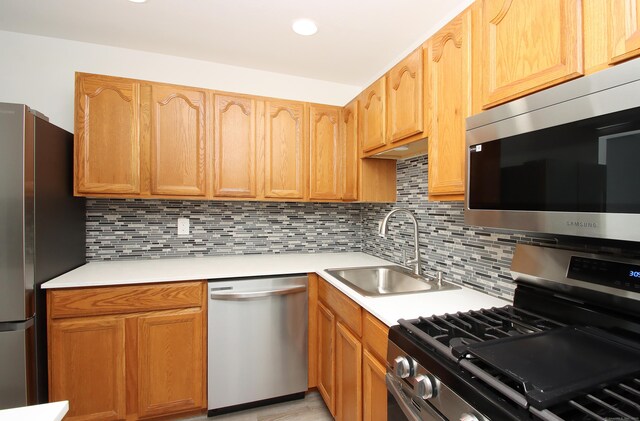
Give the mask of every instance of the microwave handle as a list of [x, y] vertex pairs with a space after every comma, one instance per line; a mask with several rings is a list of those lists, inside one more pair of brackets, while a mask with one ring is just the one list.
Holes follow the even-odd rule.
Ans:
[[400, 408], [409, 421], [421, 421], [421, 419], [410, 404], [407, 401], [402, 392], [394, 380], [391, 374], [387, 373], [385, 377], [388, 391], [389, 391], [398, 404]]

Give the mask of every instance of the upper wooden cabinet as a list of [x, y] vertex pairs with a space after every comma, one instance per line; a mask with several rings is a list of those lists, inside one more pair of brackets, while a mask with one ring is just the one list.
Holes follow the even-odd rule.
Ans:
[[150, 140], [151, 172], [150, 183], [152, 195], [200, 196], [206, 195], [206, 158], [207, 140], [205, 107], [206, 101], [206, 92], [199, 90], [193, 90], [171, 86], [153, 85], [151, 89], [151, 131]]
[[309, 176], [310, 182], [309, 199], [341, 199], [343, 183], [343, 164], [345, 152], [342, 138], [340, 134], [340, 109], [335, 107], [316, 105], [310, 105], [309, 110]]
[[272, 198], [303, 199], [305, 195], [305, 178], [306, 170], [305, 152], [307, 148], [307, 139], [305, 127], [305, 104], [285, 101], [270, 101], [265, 101], [265, 134], [264, 138], [265, 162], [265, 197]]
[[385, 145], [386, 143], [386, 129], [385, 125], [386, 119], [386, 110], [385, 77], [382, 77], [361, 93], [359, 97], [359, 126], [362, 151], [367, 152]]
[[386, 126], [388, 142], [396, 142], [423, 131], [423, 68], [422, 47], [412, 53], [391, 69], [386, 78], [386, 91], [387, 99], [386, 103], [387, 115]]
[[616, 63], [640, 55], [640, 0], [610, 0], [608, 4], [610, 11], [611, 20], [609, 28], [610, 52], [610, 63]]
[[75, 150], [75, 194], [116, 194], [123, 195], [140, 193], [140, 108], [139, 83], [131, 80], [93, 75], [76, 74]]
[[257, 152], [256, 131], [256, 100], [248, 97], [239, 97], [215, 94], [214, 99], [214, 196], [223, 197], [234, 197], [255, 198], [257, 193], [256, 184], [256, 156]]
[[342, 109], [340, 124], [341, 136], [345, 151], [344, 156], [343, 192], [342, 195], [343, 200], [358, 200], [358, 185], [359, 159], [358, 126], [358, 101], [356, 98]]
[[582, 75], [583, 69], [581, 0], [482, 0], [482, 33], [484, 64], [482, 71], [484, 80], [483, 108], [488, 108]]
[[450, 22], [430, 39], [427, 44], [428, 63], [426, 67], [430, 94], [429, 107], [431, 126], [428, 147], [429, 164], [428, 169], [428, 193], [430, 198], [438, 196], [437, 200], [451, 199], [459, 201], [464, 193], [465, 155], [465, 118], [471, 114], [471, 34], [472, 10], [468, 9]]

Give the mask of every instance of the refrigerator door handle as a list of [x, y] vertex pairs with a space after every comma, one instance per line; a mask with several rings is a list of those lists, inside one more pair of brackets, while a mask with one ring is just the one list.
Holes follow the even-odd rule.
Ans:
[[36, 318], [32, 317], [24, 321], [10, 322], [0, 322], [0, 332], [19, 331], [25, 330], [29, 328], [34, 325], [34, 319]]

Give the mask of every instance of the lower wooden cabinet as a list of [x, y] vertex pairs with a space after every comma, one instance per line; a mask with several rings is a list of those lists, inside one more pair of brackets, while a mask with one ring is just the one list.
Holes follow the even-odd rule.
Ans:
[[317, 387], [326, 404], [337, 421], [357, 421], [363, 420], [387, 421], [387, 396], [385, 380], [386, 369], [385, 365], [388, 328], [381, 322], [320, 277], [318, 281], [317, 312]]
[[124, 419], [126, 414], [125, 385], [126, 381], [125, 364], [125, 329], [124, 318], [102, 317], [63, 320], [50, 324], [49, 335], [49, 343], [50, 401], [70, 400], [70, 408], [65, 419], [70, 421], [87, 419], [116, 420]]
[[362, 383], [363, 397], [362, 397], [364, 413], [363, 421], [387, 421], [387, 391], [385, 379], [386, 373], [386, 369], [385, 365], [372, 355], [366, 348], [363, 352], [362, 365], [363, 378]]
[[203, 313], [201, 309], [188, 309], [188, 310], [164, 312], [138, 317], [138, 416], [145, 417], [185, 411], [203, 407], [203, 392], [205, 388], [202, 375], [204, 371], [202, 326], [203, 320]]
[[165, 284], [68, 289], [48, 291], [49, 401], [69, 400], [71, 406], [65, 420], [116, 420], [163, 417], [170, 415], [201, 411], [206, 408], [206, 350], [205, 346], [206, 312], [206, 282], [178, 282]]
[[355, 335], [350, 332], [348, 328], [341, 323], [337, 321], [336, 336], [336, 401], [335, 420], [340, 421], [362, 420], [362, 346], [360, 340]]
[[317, 387], [327, 406], [331, 414], [335, 416], [335, 391], [334, 387], [335, 371], [335, 357], [334, 353], [335, 345], [335, 317], [332, 312], [321, 303], [318, 303], [317, 309], [318, 315], [317, 319], [318, 327], [318, 350], [317, 354], [318, 364]]

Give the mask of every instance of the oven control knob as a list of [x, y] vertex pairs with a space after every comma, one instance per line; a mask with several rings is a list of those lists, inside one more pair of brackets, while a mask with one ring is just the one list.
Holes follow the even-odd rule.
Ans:
[[399, 356], [394, 359], [394, 370], [396, 375], [401, 378], [405, 378], [409, 377], [412, 373], [413, 368], [411, 363], [407, 357]]
[[415, 377], [414, 386], [414, 392], [420, 397], [424, 399], [430, 399], [436, 396], [438, 391], [438, 387], [437, 380], [429, 375], [419, 375]]
[[460, 417], [460, 421], [480, 421], [478, 417], [476, 415], [468, 413], [463, 413]]

